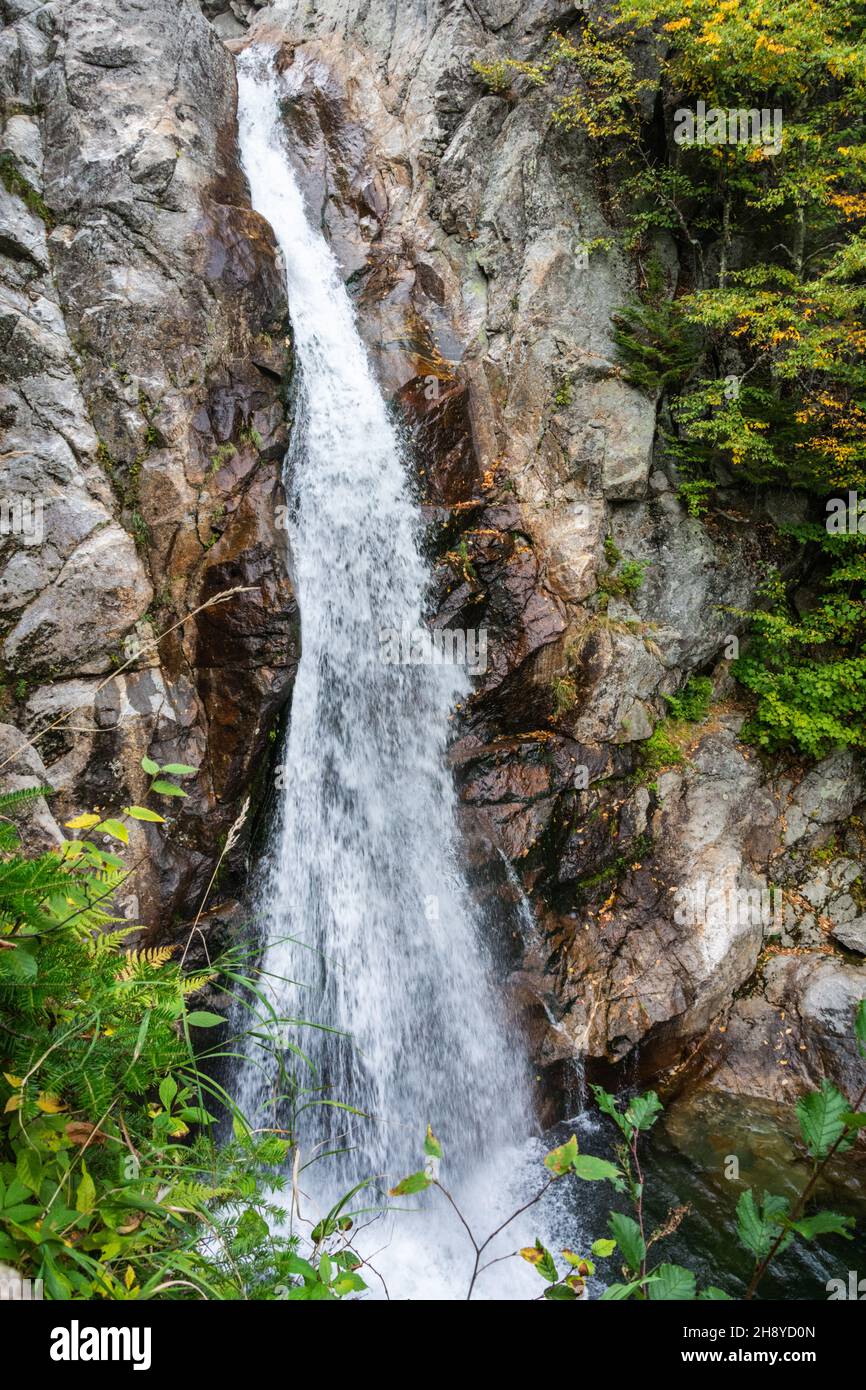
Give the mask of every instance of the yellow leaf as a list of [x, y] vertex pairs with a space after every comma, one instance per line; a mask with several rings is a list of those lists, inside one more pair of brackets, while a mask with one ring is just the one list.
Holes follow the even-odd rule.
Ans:
[[23, 1083], [23, 1079], [8, 1073], [3, 1073], [4, 1079], [12, 1086], [17, 1089], [21, 1087]]
[[66, 828], [77, 829], [87, 829], [97, 824], [100, 818], [97, 814], [83, 813], [69, 821], [64, 823]]
[[136, 1278], [135, 1271], [131, 1265], [127, 1265], [124, 1277], [124, 1282], [125, 1286], [128, 1290], [131, 1289], [135, 1282]]
[[87, 1170], [86, 1164], [82, 1161], [82, 1175], [77, 1189], [75, 1206], [77, 1211], [85, 1216], [93, 1211], [96, 1204], [96, 1188], [93, 1180]]
[[20, 1109], [22, 1101], [20, 1093], [10, 1097], [6, 1103], [4, 1109], [4, 1113], [8, 1113], [16, 1111]]
[[41, 1092], [37, 1098], [37, 1106], [43, 1113], [50, 1114], [57, 1114], [63, 1112], [66, 1108], [58, 1096], [45, 1092]]

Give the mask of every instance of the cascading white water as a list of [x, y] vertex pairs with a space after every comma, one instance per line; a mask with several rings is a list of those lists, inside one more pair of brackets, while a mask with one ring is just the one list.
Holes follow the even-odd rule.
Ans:
[[[278, 79], [268, 50], [250, 48], [239, 59], [239, 135], [254, 206], [272, 226], [284, 257], [298, 373], [296, 419], [287, 465], [291, 549], [302, 624], [302, 647], [284, 759], [285, 784], [261, 906], [266, 934], [265, 971], [298, 984], [277, 987], [277, 1005], [348, 1035], [307, 1030], [299, 1041], [315, 1065], [324, 1094], [357, 1107], [373, 1118], [359, 1121], [323, 1107], [306, 1110], [305, 1148], [340, 1135], [354, 1150], [341, 1161], [334, 1187], [376, 1174], [398, 1177], [417, 1168], [427, 1122], [444, 1144], [448, 1176], [485, 1219], [496, 1210], [493, 1169], [487, 1183], [476, 1176], [483, 1156], [501, 1155], [531, 1130], [520, 1042], [505, 1030], [473, 906], [455, 851], [455, 796], [445, 759], [450, 711], [467, 686], [466, 674], [449, 665], [394, 665], [383, 663], [380, 633], [421, 627], [428, 574], [419, 550], [420, 524], [398, 438], [376, 385], [334, 257], [309, 220], [280, 135]], [[261, 1104], [265, 1098], [259, 1074], [247, 1067], [245, 1104]], [[461, 1272], [452, 1296], [466, 1292]]]

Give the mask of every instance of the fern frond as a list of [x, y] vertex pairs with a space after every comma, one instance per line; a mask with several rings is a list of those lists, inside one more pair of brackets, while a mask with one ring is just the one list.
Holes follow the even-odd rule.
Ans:
[[18, 809], [22, 809], [28, 803], [38, 799], [54, 795], [54, 788], [46, 785], [29, 788], [23, 788], [12, 791], [0, 793], [0, 816], [4, 816], [9, 812], [13, 812]]
[[98, 931], [94, 934], [89, 934], [84, 942], [85, 948], [92, 959], [97, 959], [112, 953], [117, 949], [122, 941], [132, 933], [141, 929], [136, 925], [128, 925], [113, 931]]
[[176, 949], [174, 945], [130, 951], [126, 955], [127, 963], [116, 976], [117, 980], [127, 981], [141, 978], [151, 971], [160, 969], [164, 964], [168, 962]]
[[196, 993], [204, 988], [217, 977], [215, 973], [201, 973], [199, 974], [182, 977], [180, 981], [180, 987], [184, 997]]

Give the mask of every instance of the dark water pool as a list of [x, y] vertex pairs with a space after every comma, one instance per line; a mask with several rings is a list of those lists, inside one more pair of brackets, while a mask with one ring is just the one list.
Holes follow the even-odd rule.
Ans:
[[[647, 1230], [663, 1226], [670, 1210], [688, 1204], [689, 1210], [677, 1230], [654, 1248], [660, 1259], [685, 1266], [696, 1272], [699, 1288], [713, 1283], [735, 1298], [742, 1297], [751, 1275], [751, 1257], [737, 1241], [735, 1205], [746, 1186], [795, 1198], [809, 1176], [809, 1166], [797, 1145], [790, 1110], [708, 1091], [673, 1103], [642, 1144]], [[836, 1160], [809, 1211], [822, 1207], [855, 1216], [857, 1223], [852, 1241], [833, 1235], [807, 1244], [799, 1239], [777, 1262], [761, 1283], [758, 1298], [780, 1300], [828, 1299], [827, 1280], [841, 1278], [848, 1284], [850, 1270], [866, 1278], [866, 1165], [861, 1154]], [[562, 1241], [587, 1251], [592, 1240], [605, 1235], [609, 1209], [632, 1210], [607, 1183], [577, 1183], [569, 1179], [569, 1187], [556, 1191], [555, 1231]], [[611, 1121], [590, 1109], [547, 1136], [555, 1145], [575, 1131], [582, 1151], [610, 1158], [619, 1135]], [[621, 1279], [614, 1259], [597, 1263], [608, 1283]]]

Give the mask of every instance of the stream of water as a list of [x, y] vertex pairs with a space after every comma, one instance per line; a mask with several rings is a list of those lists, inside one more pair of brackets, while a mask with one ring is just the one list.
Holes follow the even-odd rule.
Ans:
[[[444, 1176], [479, 1229], [493, 1229], [520, 1188], [531, 1123], [521, 1043], [502, 1016], [474, 903], [461, 871], [455, 826], [456, 798], [445, 756], [451, 710], [468, 689], [467, 674], [454, 665], [394, 665], [382, 661], [382, 632], [421, 628], [429, 575], [420, 550], [421, 524], [399, 439], [372, 372], [339, 269], [323, 235], [313, 226], [285, 149], [277, 104], [290, 77], [277, 77], [269, 50], [249, 49], [239, 58], [239, 138], [254, 207], [271, 223], [284, 259], [296, 358], [296, 422], [286, 463], [290, 549], [302, 623], [302, 647], [283, 762], [286, 777], [258, 905], [265, 932], [264, 969], [271, 974], [276, 1008], [334, 1030], [305, 1027], [297, 1040], [315, 1068], [306, 1084], [319, 1089], [309, 1099], [347, 1102], [371, 1118], [362, 1119], [316, 1103], [304, 1111], [300, 1137], [304, 1161], [327, 1148], [349, 1150], [304, 1172], [303, 1190], [314, 1211], [371, 1174], [391, 1182], [421, 1166], [421, 1149], [428, 1122], [445, 1147]], [[467, 1240], [439, 1193], [427, 1193], [414, 1214], [384, 1217], [373, 1239], [392, 1297], [464, 1297], [471, 1261]], [[532, 1271], [516, 1260], [505, 1282], [497, 1275], [496, 1297], [538, 1294]], [[242, 1072], [242, 1100], [249, 1111], [266, 1105], [271, 1082], [249, 1065]]]

